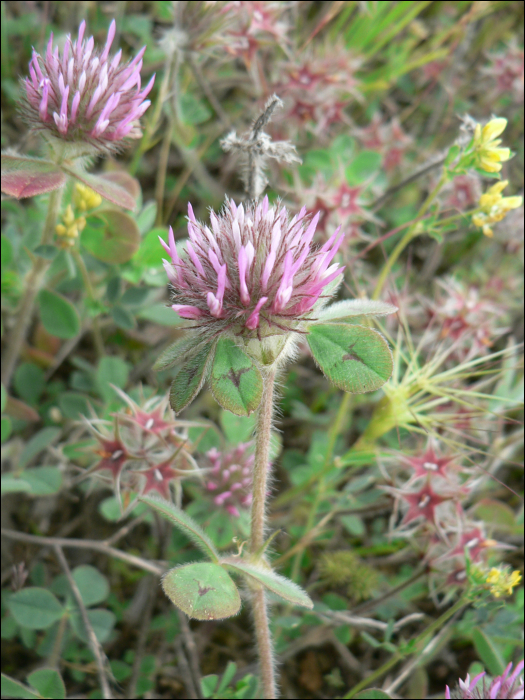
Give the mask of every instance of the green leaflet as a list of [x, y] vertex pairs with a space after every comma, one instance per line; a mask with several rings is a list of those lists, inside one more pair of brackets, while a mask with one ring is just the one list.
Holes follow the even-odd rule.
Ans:
[[174, 524], [203, 551], [206, 556], [216, 562], [219, 560], [219, 555], [212, 541], [200, 526], [184, 511], [168, 501], [159, 497], [146, 496], [139, 497], [139, 500], [154, 508], [160, 515], [169, 520]]
[[312, 326], [307, 337], [314, 358], [329, 381], [339, 388], [350, 393], [363, 393], [373, 391], [379, 388], [390, 378], [393, 367], [392, 353], [386, 341], [380, 333], [370, 328], [340, 323], [329, 323]]
[[313, 603], [306, 592], [290, 580], [278, 574], [271, 569], [249, 563], [242, 560], [236, 557], [230, 557], [220, 560], [225, 567], [245, 576], [249, 579], [254, 580], [261, 584], [267, 589], [290, 603], [311, 609], [313, 607]]
[[312, 323], [325, 323], [331, 321], [339, 322], [346, 318], [382, 316], [391, 314], [397, 312], [397, 307], [391, 304], [377, 300], [363, 299], [353, 299], [337, 302], [324, 308], [316, 314], [318, 321], [312, 321]]
[[192, 618], [200, 620], [213, 620], [222, 619], [233, 616], [239, 611], [241, 604], [240, 596], [234, 582], [228, 574], [220, 565], [213, 563], [194, 563], [176, 567], [165, 574], [162, 580], [163, 590], [175, 605]]
[[173, 343], [163, 351], [153, 366], [154, 371], [159, 371], [168, 369], [178, 364], [182, 364], [194, 354], [202, 345], [205, 341], [200, 337], [192, 333], [187, 333], [184, 337]]
[[237, 415], [249, 415], [258, 408], [261, 399], [263, 386], [261, 374], [251, 359], [229, 338], [222, 338], [217, 342], [211, 374], [211, 387], [214, 397], [223, 408]]
[[195, 397], [201, 389], [206, 377], [206, 372], [213, 355], [213, 345], [210, 343], [201, 347], [193, 356], [185, 360], [178, 372], [171, 386], [170, 395], [170, 404], [176, 415], [180, 413]]

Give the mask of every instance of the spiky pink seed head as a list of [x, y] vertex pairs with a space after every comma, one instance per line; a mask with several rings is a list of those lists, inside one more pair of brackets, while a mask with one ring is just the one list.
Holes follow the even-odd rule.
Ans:
[[53, 48], [53, 34], [50, 39], [44, 56], [34, 51], [29, 66], [30, 76], [22, 80], [25, 91], [23, 110], [24, 117], [31, 128], [40, 131], [50, 139], [69, 144], [71, 153], [77, 155], [115, 152], [121, 145], [124, 139], [140, 138], [141, 134], [139, 119], [151, 103], [146, 98], [153, 86], [155, 75], [141, 92], [140, 72], [145, 46], [133, 60], [121, 64], [121, 50], [113, 57], [108, 56], [116, 32], [115, 19], [110, 24], [106, 43], [102, 51], [95, 49], [93, 37], [84, 42], [85, 20], [81, 23], [76, 42], [68, 36], [61, 56], [58, 47]]
[[344, 268], [337, 263], [330, 265], [341, 244], [343, 236], [338, 230], [322, 248], [312, 244], [319, 216], [309, 219], [304, 208], [291, 219], [285, 207], [270, 206], [266, 196], [259, 204], [236, 205], [232, 200], [227, 200], [221, 213], [210, 213], [211, 229], [196, 220], [190, 204], [188, 208], [188, 229], [190, 238], [182, 259], [178, 256], [170, 229], [169, 244], [160, 241], [172, 260], [172, 269], [168, 274], [173, 295], [173, 308], [181, 317], [197, 321], [196, 326], [212, 328], [216, 332], [225, 329], [250, 337], [293, 331], [307, 318], [324, 305], [335, 292], [337, 285], [334, 281], [342, 275]]

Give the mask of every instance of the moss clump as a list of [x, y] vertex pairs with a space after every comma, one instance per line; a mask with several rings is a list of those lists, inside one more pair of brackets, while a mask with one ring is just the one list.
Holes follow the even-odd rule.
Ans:
[[347, 550], [337, 550], [339, 551], [328, 552], [322, 555], [319, 565], [320, 581], [327, 586], [346, 586], [347, 596], [354, 602], [368, 599], [378, 584], [378, 576], [375, 570], [363, 562], [353, 553]]

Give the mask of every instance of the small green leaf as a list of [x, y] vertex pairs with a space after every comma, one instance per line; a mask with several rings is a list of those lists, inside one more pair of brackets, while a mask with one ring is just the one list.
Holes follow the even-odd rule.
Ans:
[[308, 608], [313, 608], [313, 603], [305, 591], [304, 591], [292, 581], [280, 575], [268, 568], [252, 564], [235, 557], [230, 557], [220, 560], [225, 567], [256, 581], [273, 593], [278, 596], [293, 604]]
[[352, 161], [345, 171], [346, 180], [350, 186], [359, 185], [375, 174], [379, 170], [382, 160], [382, 156], [377, 152], [369, 150], [365, 150], [358, 154]]
[[67, 391], [60, 394], [58, 398], [58, 404], [63, 415], [66, 418], [77, 420], [83, 415], [88, 416], [89, 414], [89, 408], [88, 399], [84, 394]]
[[29, 483], [31, 488], [30, 493], [36, 496], [52, 495], [58, 492], [62, 485], [62, 473], [58, 467], [47, 466], [31, 468], [25, 470], [20, 473], [20, 478]]
[[[164, 326], [178, 326], [182, 324], [182, 321], [178, 315], [171, 308], [161, 304], [155, 304], [142, 309], [136, 314], [140, 318]], [[164, 283], [159, 286], [165, 286]]]
[[392, 697], [385, 692], [379, 689], [370, 688], [362, 691], [355, 696], [355, 700], [388, 700]]
[[154, 201], [148, 201], [143, 207], [139, 213], [135, 218], [140, 234], [144, 235], [149, 232], [154, 225], [157, 211], [157, 203]]
[[140, 243], [140, 234], [136, 223], [132, 217], [121, 211], [110, 209], [99, 210], [88, 218], [87, 227], [82, 231], [81, 243], [94, 257], [106, 263], [117, 264], [128, 262], [138, 250]]
[[218, 693], [221, 693], [225, 691], [235, 675], [237, 668], [236, 662], [229, 661], [225, 670], [222, 676], [218, 689]]
[[2, 270], [10, 265], [13, 259], [13, 245], [11, 241], [5, 234], [1, 234], [0, 259]]
[[40, 695], [18, 681], [2, 673], [1, 676], [1, 694], [2, 698], [26, 698], [24, 699], [40, 698]]
[[242, 442], [246, 442], [252, 439], [255, 427], [255, 416], [238, 416], [228, 411], [221, 411], [220, 418], [221, 427], [229, 443], [236, 445]]
[[53, 336], [63, 339], [71, 339], [78, 335], [80, 328], [80, 321], [78, 313], [74, 306], [64, 297], [56, 293], [44, 289], [40, 291], [38, 298], [40, 310], [40, 317], [45, 329]]
[[182, 365], [185, 361], [193, 356], [200, 348], [203, 342], [202, 338], [189, 333], [182, 338], [172, 344], [164, 350], [155, 363], [153, 367], [154, 371], [159, 371], [168, 369], [178, 365]]
[[135, 320], [132, 314], [126, 309], [120, 305], [116, 305], [111, 309], [110, 313], [116, 325], [124, 330], [131, 330], [136, 326]]
[[251, 359], [229, 338], [222, 338], [217, 342], [211, 376], [211, 387], [214, 397], [223, 408], [237, 415], [248, 415], [258, 408], [262, 395], [263, 385], [261, 374]]
[[[116, 623], [116, 617], [114, 613], [108, 610], [100, 609], [91, 609], [87, 611], [88, 619], [98, 640], [102, 645], [110, 636]], [[70, 617], [71, 625], [78, 638], [87, 643], [89, 639], [80, 613], [77, 609]]]
[[180, 529], [211, 559], [216, 563], [219, 559], [219, 555], [213, 543], [209, 537], [195, 521], [184, 511], [168, 501], [160, 498], [149, 496], [142, 496], [139, 500], [147, 504], [153, 508], [165, 518], [170, 520]]
[[220, 565], [213, 563], [193, 563], [174, 568], [165, 574], [162, 580], [163, 590], [173, 603], [190, 617], [201, 620], [212, 620], [223, 619], [234, 615], [240, 610], [241, 602], [239, 593], [233, 581], [226, 571]]
[[210, 698], [212, 697], [217, 686], [218, 680], [218, 676], [215, 674], [211, 674], [201, 678], [201, 691], [204, 698]]
[[12, 427], [11, 419], [7, 416], [1, 416], [1, 440], [2, 444], [8, 439], [11, 433]]
[[56, 440], [60, 434], [61, 430], [58, 428], [52, 427], [48, 427], [42, 429], [37, 433], [25, 444], [19, 457], [17, 466], [21, 468], [25, 467], [36, 456]]
[[472, 632], [473, 642], [479, 657], [491, 675], [496, 676], [503, 674], [505, 663], [500, 653], [488, 635], [479, 627], [475, 627]]
[[72, 574], [79, 590], [84, 604], [88, 607], [100, 603], [106, 599], [109, 594], [109, 585], [107, 579], [95, 568], [89, 565], [80, 565], [73, 570]]
[[124, 389], [128, 380], [130, 366], [120, 357], [105, 357], [100, 360], [97, 368], [95, 378], [99, 395], [106, 401], [110, 401], [116, 397], [115, 390], [111, 387], [111, 383], [121, 389]]
[[365, 393], [380, 388], [391, 376], [393, 365], [392, 354], [387, 343], [381, 334], [372, 329], [355, 325], [329, 324], [311, 326], [307, 339], [314, 358], [329, 381], [339, 388], [351, 393]]
[[1, 489], [1, 494], [7, 493], [26, 492], [31, 492], [31, 485], [26, 481], [16, 476], [11, 473], [1, 474], [1, 481], [0, 479]]
[[10, 611], [18, 623], [22, 626], [31, 629], [45, 629], [49, 627], [59, 619], [63, 613], [63, 609], [56, 597], [49, 591], [45, 589], [36, 587], [27, 587], [13, 594], [9, 599], [7, 604]]
[[354, 299], [352, 300], [345, 300], [332, 304], [315, 314], [316, 318], [312, 323], [324, 323], [328, 321], [336, 320], [340, 321], [346, 318], [365, 317], [382, 316], [391, 314], [397, 312], [397, 307], [391, 304], [380, 301], [365, 299]]
[[444, 161], [444, 165], [447, 166], [453, 163], [453, 161], [457, 158], [461, 151], [460, 145], [452, 145], [449, 149]]
[[191, 403], [202, 387], [206, 377], [208, 368], [213, 356], [213, 346], [211, 343], [203, 346], [189, 359], [181, 366], [171, 386], [170, 395], [170, 404], [176, 415]]
[[55, 700], [62, 700], [66, 695], [64, 683], [60, 674], [57, 670], [50, 668], [41, 668], [28, 675], [27, 680], [40, 694], [44, 698], [52, 698]]

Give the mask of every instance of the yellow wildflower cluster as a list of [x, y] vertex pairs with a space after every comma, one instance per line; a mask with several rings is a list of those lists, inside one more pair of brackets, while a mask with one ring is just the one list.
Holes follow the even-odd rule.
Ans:
[[493, 118], [483, 127], [478, 123], [475, 128], [474, 135], [474, 149], [477, 155], [476, 164], [480, 169], [490, 173], [495, 173], [500, 171], [502, 167], [501, 163], [509, 160], [511, 156], [511, 152], [509, 148], [504, 148], [498, 147], [502, 140], [497, 138], [505, 129], [507, 124], [507, 120], [503, 118]]
[[84, 228], [86, 224], [86, 221], [84, 217], [76, 217], [71, 204], [69, 204], [66, 209], [62, 217], [63, 223], [57, 225], [55, 229], [56, 233], [60, 238], [60, 244], [62, 248], [72, 247], [75, 243], [75, 239], [78, 238], [79, 234]]
[[503, 197], [501, 193], [509, 183], [505, 180], [496, 183], [485, 193], [480, 198], [479, 203], [482, 211], [477, 213], [472, 216], [472, 220], [473, 224], [482, 228], [484, 234], [489, 237], [493, 237], [493, 231], [490, 225], [500, 221], [506, 216], [508, 212], [521, 206], [523, 200], [522, 196]]
[[516, 570], [512, 571], [512, 572], [508, 569], [491, 568], [486, 578], [486, 583], [490, 585], [490, 591], [495, 598], [511, 595], [514, 587], [518, 585], [522, 578], [520, 572]]
[[[71, 204], [67, 206], [62, 218], [62, 224], [57, 225], [55, 230], [60, 239], [60, 245], [64, 248], [72, 247], [79, 235], [86, 225], [86, 219], [82, 216], [76, 216]], [[101, 196], [88, 187], [80, 183], [76, 183], [73, 194], [73, 202], [77, 211], [84, 212], [97, 207], [101, 204], [102, 200]]]
[[73, 195], [73, 201], [77, 209], [82, 212], [98, 207], [101, 204], [102, 200], [101, 196], [88, 187], [80, 183], [76, 183]]

